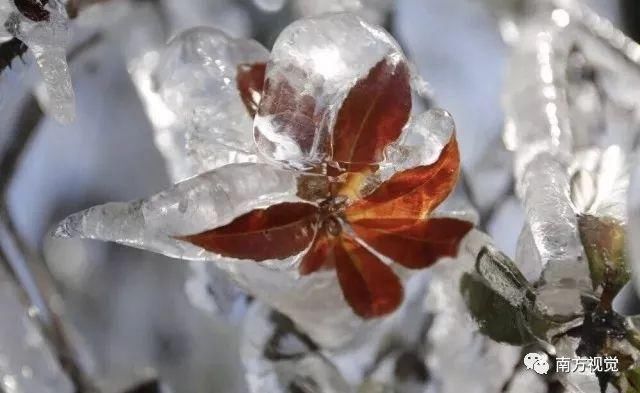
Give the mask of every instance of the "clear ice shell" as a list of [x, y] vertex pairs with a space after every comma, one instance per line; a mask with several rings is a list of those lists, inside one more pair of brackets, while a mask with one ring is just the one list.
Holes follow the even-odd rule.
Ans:
[[290, 171], [280, 170], [269, 165], [247, 163], [228, 165], [186, 180], [165, 191], [146, 199], [127, 203], [112, 203], [96, 206], [68, 217], [56, 228], [55, 235], [62, 237], [80, 237], [112, 241], [164, 254], [171, 257], [193, 260], [215, 260], [218, 256], [174, 237], [198, 233], [229, 223], [235, 218], [254, 209], [285, 201], [297, 201], [297, 173]]
[[46, 8], [49, 13], [49, 21], [34, 22], [20, 14], [19, 25], [15, 32], [17, 37], [27, 44], [34, 56], [46, 87], [45, 93], [38, 96], [45, 110], [61, 123], [67, 124], [75, 120], [75, 96], [73, 91], [69, 69], [66, 58], [66, 47], [69, 41], [68, 20], [64, 4], [57, 0], [48, 2]]
[[266, 164], [245, 163], [228, 165], [187, 180], [150, 198], [129, 203], [109, 203], [91, 208], [68, 217], [55, 229], [54, 234], [60, 237], [75, 237], [111, 241], [183, 259], [215, 262], [219, 268], [227, 272], [240, 287], [293, 319], [299, 326], [319, 343], [328, 347], [336, 347], [350, 340], [360, 328], [371, 322], [364, 321], [355, 315], [345, 301], [333, 271], [321, 272], [299, 278], [297, 267], [301, 254], [282, 260], [265, 261], [259, 264], [254, 261], [225, 258], [185, 242], [177, 240], [171, 236], [197, 233], [226, 224], [241, 214], [279, 202], [300, 200], [296, 195], [300, 173], [282, 170]]
[[186, 149], [200, 171], [207, 171], [231, 162], [253, 162], [257, 160], [252, 128], [252, 120], [240, 97], [236, 80], [238, 64], [267, 63], [269, 52], [256, 41], [244, 39], [232, 39], [217, 29], [205, 27], [199, 27], [184, 31], [173, 38], [161, 56], [158, 67], [153, 75], [158, 91], [167, 107], [177, 116], [187, 129], [185, 139]]
[[[266, 81], [272, 86], [289, 85], [293, 93], [278, 96], [278, 101], [288, 99], [286, 107], [295, 106], [301, 117], [307, 118], [309, 114], [302, 111], [309, 108], [311, 101], [315, 100], [313, 115], [316, 120], [312, 143], [306, 140], [303, 147], [301, 132], [289, 122], [282, 124], [278, 119], [278, 114], [256, 115], [254, 120], [255, 138], [259, 151], [266, 159], [286, 163], [295, 167], [302, 168], [323, 162], [327, 155], [326, 146], [338, 112], [345, 97], [356, 81], [368, 74], [369, 70], [385, 57], [406, 61], [399, 46], [391, 36], [380, 27], [373, 26], [353, 14], [342, 13], [325, 15], [296, 21], [283, 30], [274, 44], [266, 72]], [[267, 96], [263, 96], [261, 103], [267, 102]], [[290, 118], [293, 113], [286, 113]]]
[[544, 304], [545, 312], [550, 315], [571, 315], [582, 308], [580, 298], [582, 292], [591, 290], [591, 282], [589, 269], [577, 228], [576, 214], [569, 198], [569, 178], [566, 168], [551, 155], [543, 153], [537, 155], [536, 159], [529, 164], [522, 180], [523, 197], [528, 224], [543, 267], [542, 277], [544, 282], [538, 289], [539, 301]]
[[385, 161], [381, 167], [382, 172], [390, 171], [398, 172], [420, 166], [432, 164], [437, 161], [444, 147], [455, 132], [455, 122], [451, 115], [443, 109], [434, 108], [410, 118], [409, 122], [400, 138], [395, 142], [388, 146], [385, 152]]

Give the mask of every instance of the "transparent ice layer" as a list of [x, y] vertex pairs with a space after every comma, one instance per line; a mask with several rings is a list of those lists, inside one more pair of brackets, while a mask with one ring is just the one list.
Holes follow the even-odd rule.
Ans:
[[129, 245], [162, 253], [168, 256], [193, 260], [210, 260], [216, 256], [186, 242], [175, 239], [176, 237], [202, 232], [228, 223], [238, 216], [258, 208], [263, 208], [274, 203], [301, 200], [297, 197], [298, 187], [298, 179], [304, 177], [295, 172], [278, 169], [266, 164], [247, 164], [228, 165], [186, 180], [165, 191], [146, 199], [127, 203], [110, 203], [92, 208], [68, 217], [56, 230], [57, 235], [65, 237], [79, 236], [118, 242]]
[[455, 134], [455, 124], [451, 115], [445, 110], [435, 108], [416, 115], [411, 118], [407, 126], [403, 135], [394, 143], [390, 145], [385, 153], [387, 160], [383, 165], [383, 171], [389, 170], [395, 172], [401, 171], [422, 165], [428, 165], [434, 163], [438, 158], [443, 148], [449, 141], [451, 136]]
[[[549, 301], [569, 301], [568, 297], [558, 296], [556, 284], [561, 282], [570, 283], [571, 288], [589, 289], [591, 285], [587, 262], [582, 258], [583, 250], [577, 229], [577, 223], [576, 214], [569, 198], [569, 179], [565, 168], [550, 155], [540, 153], [528, 167], [522, 182], [525, 191], [524, 200], [527, 220], [544, 268], [543, 276], [547, 284], [553, 288], [553, 294], [549, 296]], [[579, 306], [580, 300], [577, 293], [571, 297], [575, 307]]]

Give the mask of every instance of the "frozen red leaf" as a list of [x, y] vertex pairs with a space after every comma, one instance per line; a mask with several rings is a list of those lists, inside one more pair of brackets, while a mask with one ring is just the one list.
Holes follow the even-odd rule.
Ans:
[[[264, 87], [258, 112], [261, 117], [270, 117], [269, 121], [278, 129], [278, 133], [284, 134], [296, 141], [304, 153], [308, 153], [313, 148], [316, 136], [320, 134], [317, 129], [319, 122], [316, 112], [316, 101], [314, 96], [295, 90], [282, 72], [266, 79], [264, 83]], [[298, 76], [302, 81], [307, 77], [302, 70], [289, 68], [287, 73], [293, 75], [299, 74]]]
[[323, 268], [333, 267], [333, 263], [335, 262], [334, 252], [335, 242], [339, 240], [335, 237], [331, 237], [321, 230], [315, 238], [311, 247], [302, 260], [299, 269], [300, 275], [307, 275], [315, 272]]
[[403, 300], [403, 288], [401, 282], [392, 269], [381, 261], [374, 255], [353, 239], [343, 234], [337, 241], [333, 242], [333, 252], [328, 253], [335, 259], [335, 265], [339, 282], [346, 301], [357, 315], [363, 318], [373, 318], [383, 316], [396, 310]]
[[430, 165], [413, 168], [395, 174], [388, 180], [383, 183], [374, 191], [361, 200], [355, 202], [346, 209], [346, 213], [350, 222], [366, 219], [407, 219], [422, 220], [448, 196], [454, 187], [458, 177], [460, 160], [457, 142], [453, 134], [451, 139], [443, 149], [437, 161]]
[[264, 83], [266, 64], [264, 63], [255, 63], [253, 64], [242, 64], [238, 66], [236, 79], [237, 85], [241, 98], [251, 117], [254, 117], [257, 112], [259, 106]]
[[181, 240], [189, 242], [206, 250], [228, 257], [261, 261], [272, 259], [282, 259], [296, 254], [306, 249], [314, 238], [318, 221], [318, 208], [314, 205], [303, 203], [282, 203], [263, 209], [256, 209], [235, 219], [229, 224], [197, 234], [175, 237]]
[[387, 57], [374, 66], [366, 77], [358, 81], [352, 88], [343, 103], [340, 109], [333, 132], [333, 152], [332, 159], [337, 162], [347, 164], [368, 164], [382, 161], [385, 147], [398, 138], [409, 117], [411, 109], [411, 98], [409, 70], [405, 62], [391, 57]]
[[416, 222], [412, 220], [376, 219], [366, 219], [351, 223], [353, 230], [362, 240], [378, 252], [388, 257], [403, 266], [413, 269], [419, 269], [428, 267], [443, 257], [456, 257], [460, 241], [470, 231], [473, 226], [471, 222], [450, 218], [432, 218]]

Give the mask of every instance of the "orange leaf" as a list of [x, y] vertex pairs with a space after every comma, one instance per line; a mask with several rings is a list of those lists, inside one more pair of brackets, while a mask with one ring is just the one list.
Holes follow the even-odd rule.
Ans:
[[460, 241], [470, 231], [473, 226], [471, 222], [450, 218], [432, 218], [417, 223], [412, 220], [363, 220], [352, 223], [352, 227], [356, 234], [366, 243], [378, 252], [407, 268], [416, 269], [426, 268], [442, 257], [456, 257]]
[[350, 91], [340, 109], [333, 132], [333, 160], [340, 163], [370, 164], [382, 161], [385, 147], [398, 138], [409, 117], [411, 109], [411, 96], [408, 65], [403, 61], [387, 57], [374, 66], [366, 77], [358, 81]]
[[303, 203], [282, 203], [263, 209], [256, 209], [235, 219], [229, 224], [197, 234], [177, 237], [177, 239], [186, 241], [212, 252], [228, 257], [261, 261], [272, 259], [282, 259], [296, 254], [307, 248], [313, 239], [318, 223], [318, 208], [314, 205]]
[[356, 314], [363, 318], [371, 318], [383, 316], [396, 310], [403, 300], [403, 288], [399, 279], [389, 266], [380, 261], [377, 257], [351, 238], [343, 234], [338, 240], [334, 242], [333, 253], [338, 279], [346, 300]]
[[237, 70], [236, 83], [242, 100], [250, 116], [253, 118], [257, 112], [259, 105], [263, 88], [265, 75], [266, 65], [265, 63], [256, 63], [252, 64], [242, 64], [238, 65]]
[[395, 174], [369, 195], [347, 207], [346, 212], [348, 221], [353, 222], [364, 219], [386, 219], [390, 218], [422, 220], [447, 197], [454, 187], [458, 177], [460, 160], [457, 142], [453, 134], [451, 139], [443, 149], [437, 161], [430, 165], [413, 168]]

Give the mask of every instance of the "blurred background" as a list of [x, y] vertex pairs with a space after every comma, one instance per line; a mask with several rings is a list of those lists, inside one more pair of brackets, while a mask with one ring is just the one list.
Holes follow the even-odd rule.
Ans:
[[[36, 287], [56, 294], [57, 302], [52, 302], [53, 313], [64, 316], [65, 329], [88, 370], [104, 392], [121, 392], [158, 377], [173, 392], [246, 392], [244, 374], [240, 360], [240, 320], [244, 304], [230, 296], [228, 310], [219, 310], [205, 299], [220, 291], [207, 291], [207, 283], [198, 282], [191, 265], [129, 248], [99, 242], [51, 239], [46, 235], [53, 225], [67, 215], [99, 203], [145, 197], [166, 188], [171, 182], [164, 160], [154, 144], [153, 129], [127, 67], [141, 35], [134, 24], [153, 24], [144, 28], [145, 39], [161, 43], [183, 28], [209, 24], [237, 37], [253, 37], [269, 48], [279, 31], [296, 18], [324, 11], [329, 7], [351, 7], [347, 3], [315, 0], [136, 0], [139, 7], [155, 7], [156, 22], [133, 16], [108, 3], [86, 8], [72, 24], [69, 62], [77, 103], [77, 120], [65, 127], [41, 112], [34, 97], [39, 79], [29, 52], [0, 73], [0, 185], [4, 199], [1, 212], [0, 259], [5, 259], [33, 300], [37, 301]], [[390, 30], [433, 90], [437, 105], [451, 112], [456, 122], [463, 163], [484, 226], [507, 254], [513, 256], [524, 212], [509, 190], [511, 181], [509, 155], [500, 147], [503, 118], [500, 101], [508, 49], [498, 26], [496, 2], [487, 0], [369, 0], [361, 13]], [[584, 0], [591, 7], [635, 38], [640, 38], [640, 3], [636, 0]], [[4, 321], [14, 317], [0, 309], [0, 347], [34, 339], [19, 326]], [[19, 370], [20, 375], [39, 375], [41, 386], [66, 386], [67, 382], [60, 382], [52, 359], [36, 361], [44, 370]], [[12, 351], [31, 351], [20, 356], [37, 358], [42, 355], [18, 344]], [[12, 380], [3, 380], [1, 385], [11, 393]], [[30, 266], [31, 276], [19, 268], [24, 263]], [[7, 273], [3, 280], [15, 280]]]

